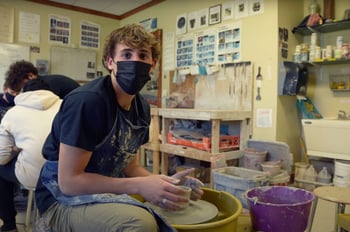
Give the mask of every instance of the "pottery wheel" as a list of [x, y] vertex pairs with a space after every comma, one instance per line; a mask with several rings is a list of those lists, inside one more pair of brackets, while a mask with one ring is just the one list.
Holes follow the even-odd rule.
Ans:
[[190, 205], [187, 209], [180, 211], [174, 211], [166, 210], [147, 202], [145, 204], [153, 209], [160, 215], [164, 217], [170, 224], [187, 225], [202, 223], [210, 220], [216, 217], [218, 213], [217, 207], [213, 204], [209, 202], [202, 200], [195, 201], [190, 201]]

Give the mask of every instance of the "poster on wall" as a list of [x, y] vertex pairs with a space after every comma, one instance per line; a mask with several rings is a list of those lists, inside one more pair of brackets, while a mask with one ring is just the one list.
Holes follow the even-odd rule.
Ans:
[[226, 2], [228, 3], [223, 3], [222, 6], [222, 20], [228, 20], [233, 19], [233, 2]]
[[212, 64], [215, 62], [216, 50], [216, 30], [207, 30], [200, 32], [196, 33], [195, 48], [196, 48], [195, 63], [199, 64], [200, 65]]
[[194, 43], [193, 38], [194, 35], [192, 33], [190, 34], [185, 34], [187, 35], [177, 37], [176, 48], [176, 67], [187, 67], [193, 64], [193, 60], [194, 56], [193, 55], [194, 51], [193, 46]]
[[80, 30], [81, 28], [80, 46], [86, 48], [99, 48], [100, 34], [100, 25], [95, 23], [86, 21], [82, 21], [81, 23]]
[[208, 8], [203, 9], [198, 11], [197, 12], [198, 28], [207, 27], [208, 25], [208, 15], [209, 13]]
[[71, 27], [71, 21], [69, 17], [60, 16], [56, 15], [49, 15], [49, 42], [53, 43], [57, 43], [67, 45], [70, 43]]
[[174, 70], [175, 58], [175, 33], [173, 32], [166, 32], [164, 36], [163, 49], [163, 56], [162, 54], [163, 62], [163, 67], [164, 71]]
[[1, 17], [0, 24], [0, 42], [11, 43], [13, 43], [14, 37], [14, 8], [11, 8], [0, 6], [0, 19]]
[[222, 26], [218, 28], [218, 52], [217, 59], [219, 63], [232, 62], [240, 61], [241, 59], [241, 24], [239, 21], [238, 23], [226, 25]]
[[19, 41], [21, 42], [32, 43], [36, 43], [36, 44], [40, 43], [40, 15], [27, 12], [20, 12], [19, 15]]
[[246, 0], [236, 0], [235, 3], [234, 9], [235, 11], [235, 18], [237, 19], [241, 18], [246, 17], [249, 15], [248, 8], [248, 1]]
[[199, 26], [198, 13], [199, 12], [196, 11], [188, 13], [188, 31], [192, 31], [198, 28]]
[[176, 35], [178, 35], [185, 34], [187, 31], [187, 14], [181, 14], [183, 15], [179, 15], [177, 16], [176, 25]]
[[157, 18], [150, 18], [143, 20], [138, 23], [142, 26], [146, 29], [146, 30], [150, 32], [151, 31], [155, 31], [153, 30], [157, 29]]
[[209, 8], [209, 25], [211, 25], [216, 24], [221, 22], [221, 4], [220, 4], [213, 6]]
[[249, 13], [251, 16], [264, 13], [264, 0], [250, 0], [249, 4], [249, 8], [250, 12]]

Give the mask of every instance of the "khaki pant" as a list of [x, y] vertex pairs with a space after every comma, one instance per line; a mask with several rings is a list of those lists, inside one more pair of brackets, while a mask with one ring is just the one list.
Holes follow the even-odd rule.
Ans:
[[49, 225], [56, 232], [125, 232], [158, 232], [158, 227], [156, 221], [152, 215], [146, 210], [140, 207], [127, 204], [115, 203], [104, 203], [102, 204], [90, 204], [72, 207], [60, 204], [56, 204], [50, 207], [42, 216], [46, 225]]

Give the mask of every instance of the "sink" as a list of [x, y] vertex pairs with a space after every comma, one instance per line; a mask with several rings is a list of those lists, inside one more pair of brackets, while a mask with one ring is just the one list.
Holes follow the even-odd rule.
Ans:
[[334, 118], [325, 118], [321, 119], [302, 119], [302, 123], [303, 131], [305, 139], [307, 154], [311, 156], [316, 156], [337, 159], [350, 160], [350, 146], [349, 142], [350, 134], [350, 120], [346, 120]]

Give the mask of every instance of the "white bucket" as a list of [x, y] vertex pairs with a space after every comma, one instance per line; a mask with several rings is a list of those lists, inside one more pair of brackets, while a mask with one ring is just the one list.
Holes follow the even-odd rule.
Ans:
[[268, 151], [259, 151], [253, 148], [247, 148], [246, 150], [245, 148], [243, 159], [244, 157], [244, 167], [250, 169], [261, 171], [262, 171], [262, 167], [261, 164], [266, 160], [267, 152]]
[[336, 177], [334, 179], [333, 177], [333, 182], [334, 186], [339, 187], [350, 187], [350, 182], [343, 181], [343, 180]]
[[282, 170], [279, 174], [275, 176], [270, 178], [269, 180], [269, 184], [273, 186], [286, 186], [288, 185], [290, 181], [290, 177], [287, 171]]
[[341, 180], [341, 182], [350, 182], [350, 163], [349, 161], [339, 160], [335, 160], [335, 167], [334, 174], [334, 178], [338, 180]]

